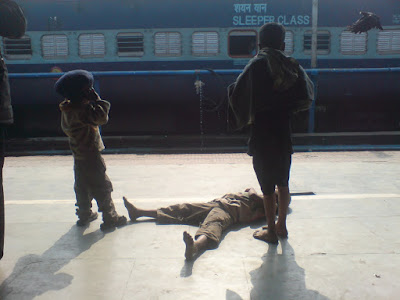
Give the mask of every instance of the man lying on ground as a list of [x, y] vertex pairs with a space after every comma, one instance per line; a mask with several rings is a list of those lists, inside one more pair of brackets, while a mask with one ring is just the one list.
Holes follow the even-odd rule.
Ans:
[[194, 238], [186, 231], [183, 234], [183, 239], [186, 245], [185, 257], [189, 260], [193, 259], [203, 250], [217, 248], [221, 240], [222, 234], [229, 227], [234, 224], [247, 224], [265, 216], [263, 201], [263, 197], [257, 194], [253, 188], [248, 188], [243, 193], [227, 194], [221, 197], [206, 203], [190, 203], [178, 204], [167, 207], [150, 210], [141, 209], [136, 207], [123, 196], [124, 204], [128, 211], [130, 219], [133, 221], [140, 217], [153, 217], [158, 224], [182, 224], [200, 226]]

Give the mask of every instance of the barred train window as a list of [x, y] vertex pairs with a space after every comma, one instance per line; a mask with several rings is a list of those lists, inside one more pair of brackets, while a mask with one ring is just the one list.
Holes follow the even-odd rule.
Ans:
[[285, 54], [289, 55], [293, 54], [294, 50], [294, 33], [291, 31], [286, 31], [285, 40]]
[[229, 33], [228, 40], [228, 52], [231, 57], [252, 57], [256, 55], [257, 51], [257, 36], [256, 31], [252, 30], [233, 30]]
[[18, 39], [3, 38], [3, 43], [4, 55], [6, 59], [14, 60], [23, 59], [29, 59], [32, 57], [32, 53], [31, 38], [28, 36], [23, 36], [22, 38]]
[[155, 55], [158, 56], [179, 56], [181, 55], [182, 41], [181, 34], [178, 32], [159, 32], [154, 35], [155, 51]]
[[195, 32], [192, 36], [192, 54], [195, 56], [208, 56], [217, 55], [219, 51], [219, 37], [217, 32]]
[[367, 51], [367, 33], [362, 33], [356, 34], [349, 31], [343, 31], [340, 38], [340, 50], [342, 54], [347, 55], [356, 55], [365, 54]]
[[79, 55], [82, 57], [89, 58], [100, 57], [104, 57], [105, 53], [105, 39], [103, 34], [81, 34], [79, 37]]
[[[330, 50], [330, 33], [327, 31], [318, 31], [317, 34], [317, 54], [329, 54]], [[303, 43], [305, 55], [306, 54], [311, 54], [312, 33], [311, 31], [307, 31], [304, 35], [304, 45]]]
[[117, 36], [117, 46], [118, 56], [123, 57], [140, 57], [144, 55], [144, 38], [142, 33], [118, 33]]
[[378, 32], [377, 47], [377, 52], [380, 54], [396, 54], [400, 53], [400, 30], [385, 30]]
[[68, 55], [68, 40], [66, 35], [43, 35], [41, 40], [42, 50], [42, 55], [45, 59], [66, 58]]

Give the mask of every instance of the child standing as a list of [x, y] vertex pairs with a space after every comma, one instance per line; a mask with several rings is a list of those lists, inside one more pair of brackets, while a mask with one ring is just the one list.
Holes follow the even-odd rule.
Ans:
[[98, 211], [102, 212], [103, 222], [100, 226], [101, 231], [125, 225], [127, 221], [125, 217], [117, 214], [111, 195], [113, 189], [112, 184], [106, 173], [106, 166], [100, 152], [105, 149], [99, 130], [99, 125], [107, 124], [110, 103], [101, 99], [94, 89], [93, 86], [94, 79], [92, 74], [84, 70], [75, 70], [66, 73], [55, 83], [55, 91], [66, 99], [59, 105], [61, 112], [61, 125], [62, 129], [69, 139], [70, 146], [74, 159], [74, 169], [75, 181], [74, 188], [76, 196], [76, 204], [77, 208], [76, 213], [78, 217], [77, 226], [84, 226], [98, 217], [97, 213], [91, 210], [93, 197], [97, 202]]

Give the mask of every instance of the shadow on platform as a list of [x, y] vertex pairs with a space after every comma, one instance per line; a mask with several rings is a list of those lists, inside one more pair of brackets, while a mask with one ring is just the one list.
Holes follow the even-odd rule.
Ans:
[[75, 225], [65, 234], [50, 248], [41, 255], [29, 254], [19, 259], [15, 266], [13, 271], [8, 278], [6, 278], [0, 287], [0, 299], [17, 299], [32, 300], [48, 291], [64, 289], [72, 283], [73, 276], [65, 273], [56, 273], [71, 261], [82, 253], [88, 250], [94, 244], [104, 237], [104, 233], [98, 230], [84, 235], [85, 227], [78, 227]]
[[299, 267], [295, 259], [295, 254], [293, 249], [290, 245], [287, 240], [280, 240], [280, 244], [282, 248], [282, 254], [278, 254], [277, 250], [278, 246], [274, 245], [269, 245], [268, 252], [262, 257], [263, 263], [259, 268], [250, 272], [253, 288], [251, 292], [251, 299], [275, 300], [286, 299], [308, 300], [312, 299], [325, 300], [330, 300], [316, 291], [307, 289], [305, 281], [305, 272], [303, 268]]

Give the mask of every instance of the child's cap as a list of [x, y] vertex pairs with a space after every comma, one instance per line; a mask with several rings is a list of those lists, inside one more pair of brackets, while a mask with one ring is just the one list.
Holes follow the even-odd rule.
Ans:
[[66, 73], [58, 79], [55, 85], [55, 91], [64, 97], [69, 99], [73, 99], [81, 96], [82, 89], [87, 86], [93, 86], [94, 79], [92, 74], [85, 70], [74, 70]]

